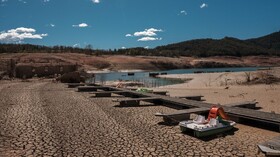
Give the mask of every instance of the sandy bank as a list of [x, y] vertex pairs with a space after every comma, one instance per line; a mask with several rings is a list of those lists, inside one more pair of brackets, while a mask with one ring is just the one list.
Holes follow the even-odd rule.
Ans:
[[[267, 84], [248, 85], [240, 84], [245, 81], [247, 77], [245, 72], [231, 72], [229, 73], [214, 73], [192, 74], [185, 74], [165, 75], [159, 76], [166, 78], [173, 78], [192, 79], [185, 83], [160, 87], [161, 90], [166, 90], [170, 92], [171, 96], [196, 95], [203, 95], [207, 102], [212, 103], [218, 103], [223, 104], [236, 102], [241, 101], [247, 101], [254, 100], [259, 102], [258, 107], [261, 107], [261, 111], [280, 113], [280, 108], [279, 104], [280, 100], [280, 84], [265, 85]], [[275, 74], [273, 75], [279, 76], [280, 72], [280, 68], [276, 68], [269, 72]], [[250, 72], [251, 78], [253, 78], [261, 72], [257, 71], [255, 72]]]

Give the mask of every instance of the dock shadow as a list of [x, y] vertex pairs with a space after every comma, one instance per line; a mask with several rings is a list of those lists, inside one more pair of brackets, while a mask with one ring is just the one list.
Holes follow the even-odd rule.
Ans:
[[192, 131], [182, 132], [182, 133], [187, 135], [190, 136], [194, 137], [205, 142], [206, 142], [219, 138], [228, 136], [232, 136], [236, 133], [235, 132], [239, 130], [239, 129], [234, 127], [234, 128], [230, 130], [223, 133], [218, 134], [210, 136], [204, 137], [196, 137], [194, 136], [194, 132]]
[[272, 131], [277, 132], [279, 132], [279, 124], [277, 123], [268, 123], [254, 120], [250, 119], [239, 118], [239, 119], [238, 123], [241, 124], [249, 126], [258, 128]]
[[155, 105], [151, 105], [153, 104], [149, 105], [151, 104], [147, 105], [116, 105], [112, 107], [115, 107], [120, 108], [133, 107], [146, 107], [157, 106]]
[[253, 110], [259, 110], [264, 108], [261, 107], [257, 107], [253, 108]]
[[99, 96], [101, 97], [91, 96], [88, 98], [95, 98], [96, 99], [101, 98], [105, 99], [103, 98], [123, 98], [123, 96], [111, 96], [109, 97], [105, 96], [103, 97]]
[[179, 124], [179, 122], [166, 122], [162, 121], [157, 123], [158, 125], [167, 126], [175, 126]]

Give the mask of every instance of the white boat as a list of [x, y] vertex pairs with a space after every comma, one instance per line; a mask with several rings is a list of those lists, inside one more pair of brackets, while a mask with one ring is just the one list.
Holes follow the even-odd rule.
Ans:
[[200, 115], [199, 115], [193, 120], [183, 121], [179, 123], [180, 128], [182, 132], [192, 131], [194, 132], [194, 136], [199, 137], [203, 137], [221, 133], [226, 131], [231, 130], [236, 123], [234, 121], [228, 120], [228, 119], [222, 108], [212, 107], [209, 113], [208, 119], [206, 120], [204, 116]]

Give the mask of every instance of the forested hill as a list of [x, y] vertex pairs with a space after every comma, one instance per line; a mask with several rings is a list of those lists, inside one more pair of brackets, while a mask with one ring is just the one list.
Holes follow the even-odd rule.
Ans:
[[260, 55], [280, 55], [280, 32], [276, 32], [269, 35], [253, 39], [244, 40], [240, 40], [235, 38], [227, 37], [218, 40], [210, 39], [204, 39], [192, 40], [168, 45], [164, 46], [157, 47], [156, 50], [159, 51], [173, 52], [173, 53], [185, 56], [198, 56], [202, 57], [213, 56], [221, 56], [225, 55], [232, 56], [237, 56]]
[[180, 56], [194, 56], [199, 57], [222, 56], [250, 56], [261, 55], [280, 56], [280, 32], [276, 32], [262, 37], [252, 39], [244, 40], [228, 37], [221, 39], [200, 39], [181, 42], [157, 47], [153, 49], [137, 48], [120, 49], [108, 50], [97, 50], [88, 45], [84, 48], [77, 48], [62, 46], [58, 46], [50, 47], [37, 45], [23, 44], [0, 44], [0, 53], [33, 53], [37, 52], [58, 53], [64, 53], [68, 52], [73, 53], [84, 53], [96, 55], [108, 54], [113, 55], [128, 55], [133, 56], [137, 55], [148, 56], [169, 56], [173, 57]]
[[279, 52], [280, 48], [280, 31], [275, 33], [274, 33], [261, 37], [253, 39], [246, 40], [247, 42], [251, 42], [252, 43], [260, 46], [267, 49], [271, 49], [278, 50]]

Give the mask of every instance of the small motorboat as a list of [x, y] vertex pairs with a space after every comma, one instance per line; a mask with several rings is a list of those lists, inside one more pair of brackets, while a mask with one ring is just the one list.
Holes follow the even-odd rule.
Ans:
[[233, 121], [229, 120], [222, 107], [217, 107], [215, 106], [210, 109], [209, 114], [207, 120], [206, 120], [204, 116], [200, 115], [197, 116], [194, 120], [182, 121], [179, 124], [180, 128], [182, 132], [192, 131], [194, 132], [194, 136], [198, 137], [202, 137], [209, 136], [225, 132], [232, 129], [233, 127], [236, 123]]

